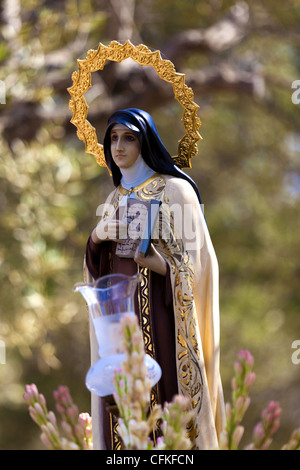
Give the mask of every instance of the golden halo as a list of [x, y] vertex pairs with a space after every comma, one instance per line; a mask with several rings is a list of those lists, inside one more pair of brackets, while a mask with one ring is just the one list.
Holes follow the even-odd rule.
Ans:
[[158, 76], [165, 81], [170, 82], [173, 86], [174, 96], [183, 108], [182, 122], [186, 133], [178, 144], [178, 156], [173, 157], [175, 162], [180, 168], [191, 167], [190, 159], [198, 154], [197, 142], [202, 138], [197, 130], [201, 127], [201, 122], [197, 115], [199, 106], [193, 102], [194, 96], [192, 89], [185, 84], [185, 74], [177, 73], [172, 62], [161, 58], [160, 51], [150, 51], [147, 46], [143, 45], [134, 46], [130, 41], [126, 41], [123, 45], [116, 41], [113, 41], [107, 46], [100, 43], [97, 50], [89, 50], [85, 60], [77, 60], [78, 66], [78, 71], [73, 72], [72, 77], [73, 84], [68, 90], [71, 96], [69, 106], [73, 116], [71, 121], [77, 128], [77, 137], [84, 142], [86, 152], [95, 156], [97, 163], [101, 166], [106, 166], [103, 147], [98, 141], [95, 129], [87, 120], [88, 108], [84, 95], [91, 86], [91, 73], [103, 69], [107, 61], [111, 61], [120, 62], [128, 58], [132, 59], [140, 65], [145, 66], [152, 66], [155, 70]]

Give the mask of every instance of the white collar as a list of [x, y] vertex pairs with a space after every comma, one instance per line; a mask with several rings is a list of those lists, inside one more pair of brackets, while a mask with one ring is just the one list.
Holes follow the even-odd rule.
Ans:
[[121, 183], [124, 188], [128, 190], [137, 186], [141, 184], [153, 175], [156, 172], [150, 168], [143, 159], [141, 153], [134, 164], [128, 168], [124, 169], [120, 169], [122, 176]]

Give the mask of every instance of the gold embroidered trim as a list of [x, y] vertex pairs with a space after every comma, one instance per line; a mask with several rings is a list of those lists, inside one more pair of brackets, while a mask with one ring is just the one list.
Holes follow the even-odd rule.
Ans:
[[199, 334], [197, 323], [197, 318], [194, 303], [193, 287], [194, 277], [194, 270], [189, 254], [185, 249], [184, 244], [182, 239], [177, 239], [174, 230], [174, 226], [173, 215], [170, 211], [168, 205], [163, 205], [161, 213], [161, 217], [162, 233], [168, 234], [168, 238], [159, 240], [159, 242], [156, 246], [164, 256], [169, 263], [173, 288], [175, 325], [176, 331], [176, 345], [178, 384], [180, 394], [190, 397], [192, 402], [192, 407], [194, 411], [194, 418], [187, 427], [187, 435], [195, 445], [199, 431], [199, 422], [198, 417], [202, 406], [203, 398], [203, 378], [200, 363], [201, 362], [200, 351], [201, 340]]
[[[151, 316], [151, 304], [150, 300], [151, 290], [151, 283], [150, 285], [151, 274], [148, 268], [143, 268], [138, 265], [138, 271], [142, 277], [142, 282], [138, 286], [139, 321], [141, 329], [143, 334], [145, 349], [146, 354], [155, 359], [156, 359]], [[158, 403], [159, 399], [158, 390], [158, 386], [156, 383], [156, 386], [152, 388], [151, 395], [150, 404], [151, 408]]]
[[119, 187], [120, 192], [124, 195], [130, 194], [133, 192], [137, 193], [136, 192], [141, 190], [142, 189], [147, 186], [159, 176], [158, 173], [156, 173], [139, 185], [129, 190], [125, 189], [121, 184]]
[[[138, 266], [138, 272], [142, 277], [142, 281], [138, 287], [139, 321], [143, 334], [145, 349], [146, 354], [147, 354], [156, 360], [151, 314], [151, 304], [150, 300], [151, 290], [151, 273], [149, 269]], [[159, 403], [159, 393], [158, 384], [151, 388], [150, 405], [150, 410]], [[153, 427], [152, 437], [155, 443], [157, 438], [161, 433], [158, 422]]]
[[116, 417], [111, 413], [110, 414], [110, 419], [111, 439], [111, 449], [114, 450], [122, 450], [123, 444], [121, 439], [118, 433], [118, 422]]

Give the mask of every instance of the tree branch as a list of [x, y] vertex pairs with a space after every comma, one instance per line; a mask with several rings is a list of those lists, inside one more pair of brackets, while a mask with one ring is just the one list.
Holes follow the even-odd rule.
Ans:
[[[263, 69], [255, 63], [238, 62], [228, 54], [226, 62], [221, 53], [240, 43], [249, 33], [249, 16], [248, 5], [240, 1], [231, 8], [228, 15], [206, 30], [189, 30], [175, 36], [162, 47], [162, 56], [171, 60], [178, 71], [182, 71], [180, 65], [181, 59], [188, 56], [194, 51], [214, 54], [219, 62], [201, 69], [186, 71], [186, 82], [198, 96], [221, 92], [233, 91], [246, 94], [264, 100], [265, 96], [265, 82]], [[103, 70], [93, 76], [93, 83], [97, 82], [97, 92], [85, 95], [90, 106], [88, 118], [97, 129], [105, 126], [107, 118], [114, 110], [134, 106], [151, 111], [166, 104], [174, 99], [172, 87], [158, 77], [152, 67], [141, 67], [133, 61], [125, 61], [118, 64], [108, 63]], [[10, 144], [15, 139], [32, 140], [35, 136], [42, 123], [54, 121], [64, 127], [66, 134], [76, 131], [70, 122], [71, 116], [66, 100], [68, 95], [65, 89], [71, 85], [71, 76], [67, 76], [64, 67], [66, 61], [73, 60], [74, 55], [82, 46], [82, 38], [86, 43], [88, 38], [79, 33], [77, 41], [73, 42], [72, 47], [63, 49], [45, 57], [46, 73], [39, 77], [35, 86], [48, 86], [53, 88], [53, 96], [62, 97], [62, 104], [57, 104], [55, 110], [42, 108], [38, 103], [14, 102], [12, 107], [7, 106], [0, 117], [4, 136]], [[129, 0], [127, 15], [132, 14], [133, 0]], [[28, 106], [30, 110], [31, 122], [28, 118]], [[129, 23], [133, 29], [133, 24], [128, 18]], [[117, 5], [111, 0], [111, 5]]]
[[167, 43], [163, 45], [161, 49], [165, 57], [177, 64], [182, 57], [194, 51], [208, 53], [218, 53], [231, 48], [237, 44], [247, 35], [249, 27], [249, 8], [247, 4], [243, 2], [238, 2], [233, 6], [225, 17], [210, 27], [204, 30], [191, 30], [185, 31], [171, 38]]

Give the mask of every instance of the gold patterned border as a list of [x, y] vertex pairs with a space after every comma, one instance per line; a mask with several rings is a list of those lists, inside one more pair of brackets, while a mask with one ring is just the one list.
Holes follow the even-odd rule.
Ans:
[[102, 145], [98, 143], [96, 131], [92, 126], [87, 119], [88, 111], [88, 107], [84, 95], [91, 86], [91, 73], [97, 71], [102, 70], [108, 61], [121, 62], [129, 57], [142, 66], [152, 66], [160, 78], [173, 85], [174, 96], [184, 109], [182, 118], [182, 122], [186, 133], [178, 144], [178, 156], [173, 157], [175, 162], [180, 168], [191, 167], [191, 158], [198, 154], [197, 142], [202, 139], [198, 131], [202, 123], [197, 115], [199, 107], [193, 100], [194, 96], [192, 89], [185, 84], [185, 74], [177, 73], [172, 62], [161, 58], [160, 50], [152, 51], [146, 46], [142, 45], [134, 46], [130, 41], [126, 41], [123, 45], [116, 41], [113, 41], [107, 46], [100, 43], [97, 50], [89, 50], [84, 60], [77, 60], [78, 66], [78, 71], [73, 72], [72, 77], [73, 85], [67, 90], [71, 96], [69, 106], [73, 116], [70, 122], [77, 127], [77, 137], [84, 142], [86, 152], [95, 156], [97, 163], [101, 166], [106, 166], [106, 164]]

